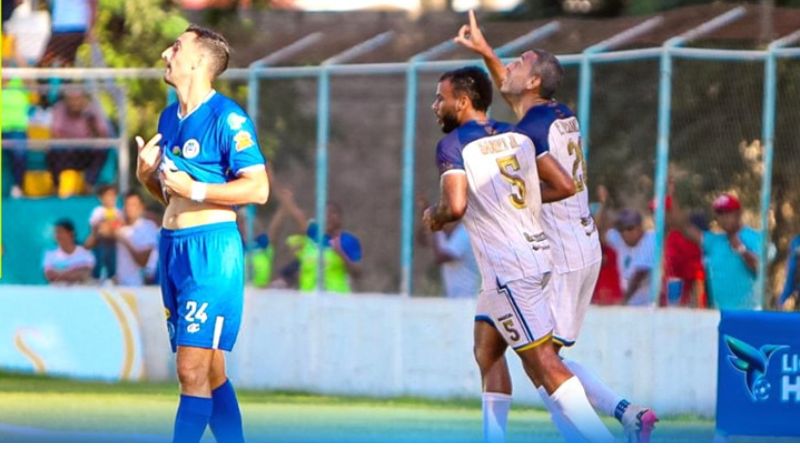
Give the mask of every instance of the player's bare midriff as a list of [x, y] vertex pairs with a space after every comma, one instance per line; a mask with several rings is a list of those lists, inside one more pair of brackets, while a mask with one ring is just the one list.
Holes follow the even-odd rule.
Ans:
[[173, 230], [221, 222], [236, 222], [236, 214], [232, 207], [228, 207], [204, 202], [195, 202], [189, 199], [178, 197], [171, 197], [165, 211], [162, 222], [163, 228]]

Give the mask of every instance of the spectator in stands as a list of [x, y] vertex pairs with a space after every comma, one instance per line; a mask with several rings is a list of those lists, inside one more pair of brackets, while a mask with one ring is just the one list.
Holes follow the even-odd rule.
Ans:
[[[110, 136], [110, 131], [108, 123], [101, 110], [92, 100], [86, 91], [82, 87], [70, 86], [64, 90], [63, 99], [53, 106], [51, 138], [79, 139], [106, 138]], [[63, 170], [69, 168], [79, 170], [85, 170], [84, 177], [86, 185], [85, 192], [91, 192], [106, 159], [108, 149], [65, 148], [52, 150], [47, 154], [47, 159], [55, 187], [58, 191], [60, 175]]]
[[144, 216], [145, 206], [143, 198], [134, 190], [125, 195], [123, 208], [124, 216], [124, 224], [116, 228], [114, 234], [116, 242], [116, 284], [124, 286], [141, 286], [145, 284], [145, 274], [152, 255], [158, 253], [158, 241], [159, 227]]
[[96, 265], [93, 272], [93, 278], [101, 280], [110, 279], [114, 277], [116, 273], [117, 252], [115, 235], [117, 230], [123, 225], [123, 214], [117, 207], [118, 192], [116, 187], [112, 185], [104, 185], [98, 189], [98, 198], [101, 204], [93, 209], [89, 219], [91, 230], [90, 234], [85, 243], [87, 248], [92, 249], [98, 263]]
[[[642, 306], [654, 304], [650, 294], [650, 277], [655, 259], [654, 250], [655, 238], [652, 230], [644, 231], [642, 216], [639, 212], [632, 209], [624, 209], [617, 214], [616, 227], [608, 230], [600, 229], [604, 237], [604, 242], [616, 252], [618, 268], [621, 278], [621, 285], [623, 292], [623, 303], [629, 305]], [[600, 205], [598, 227], [604, 227], [607, 221], [605, 217], [608, 197], [599, 197]]]
[[601, 265], [598, 277], [592, 297], [592, 304], [608, 306], [613, 305], [619, 305], [623, 303], [623, 294], [621, 284], [621, 279], [616, 251], [601, 239], [601, 252], [602, 254]]
[[[362, 256], [360, 240], [354, 235], [343, 230], [341, 206], [329, 201], [326, 210], [326, 226], [323, 241], [325, 266], [323, 270], [324, 281], [323, 289], [330, 292], [350, 292], [352, 288], [352, 279], [360, 277]], [[317, 223], [313, 220], [308, 220], [304, 213], [295, 202], [291, 192], [287, 189], [279, 189], [278, 195], [282, 208], [287, 208], [288, 213], [305, 233], [304, 237], [297, 235], [289, 238], [295, 245], [299, 274], [298, 279], [300, 291], [314, 291], [316, 287], [318, 260], [318, 248], [316, 244]]]
[[[28, 91], [20, 79], [3, 80], [2, 99], [2, 139], [26, 139], [31, 105]], [[12, 170], [12, 181], [11, 196], [17, 198], [22, 196], [22, 190], [26, 168], [26, 148], [24, 143], [11, 146], [4, 143], [3, 156], [10, 158]]]
[[39, 65], [43, 67], [53, 66], [57, 67], [74, 66], [76, 53], [82, 43], [94, 40], [93, 27], [97, 14], [97, 0], [50, 0], [51, 10], [51, 36]]
[[256, 287], [260, 287], [264, 288], [268, 286], [271, 280], [272, 272], [272, 264], [274, 256], [274, 249], [270, 242], [267, 233], [260, 233], [255, 240], [255, 248], [250, 249], [248, 253], [248, 259], [250, 264], [252, 279], [252, 284]]
[[163, 208], [159, 203], [146, 205], [143, 217], [150, 222], [158, 231], [155, 236], [156, 240], [154, 251], [151, 252], [143, 271], [144, 279], [144, 284], [149, 285], [159, 285], [159, 255], [160, 235], [163, 213]]
[[[477, 265], [466, 230], [462, 221], [446, 224], [442, 231], [432, 232], [428, 228], [421, 224], [417, 231], [418, 241], [422, 246], [430, 246], [433, 252], [434, 260], [439, 267], [445, 296], [449, 298], [475, 298], [479, 291], [481, 283], [479, 271]], [[420, 198], [417, 207], [423, 212], [430, 204], [426, 199]]]
[[796, 309], [797, 305], [798, 295], [800, 295], [800, 269], [798, 266], [798, 259], [800, 259], [800, 235], [797, 235], [791, 242], [787, 258], [786, 269], [786, 277], [783, 290], [778, 300], [778, 306], [787, 311], [792, 311]]
[[743, 225], [741, 205], [737, 197], [731, 194], [722, 194], [714, 200], [712, 205], [720, 231], [703, 231], [688, 220], [684, 226], [684, 233], [702, 247], [713, 302], [718, 309], [760, 309], [762, 305], [756, 304], [758, 297], [754, 291], [759, 260], [757, 255], [762, 243], [762, 237], [759, 231]]
[[55, 237], [58, 247], [45, 253], [43, 264], [45, 276], [50, 283], [63, 283], [67, 284], [84, 283], [88, 281], [95, 263], [95, 259], [91, 252], [76, 243], [75, 228], [73, 222], [67, 219], [62, 219], [55, 223]]
[[[704, 285], [705, 276], [702, 260], [702, 253], [699, 245], [684, 234], [677, 212], [673, 205], [673, 197], [672, 192], [665, 199], [664, 208], [665, 206], [667, 232], [664, 247], [664, 285], [660, 298], [660, 305], [665, 307], [668, 303], [684, 306], [706, 307], [706, 301]], [[650, 209], [655, 213], [655, 202], [651, 200]]]
[[[619, 271], [616, 251], [605, 242], [605, 237], [604, 233], [600, 233], [601, 250], [602, 254], [601, 266], [592, 299], [592, 304], [605, 305], [615, 305], [622, 304], [623, 300], [623, 294], [621, 286], [621, 277]], [[608, 223], [604, 222], [600, 223], [601, 220], [606, 221], [608, 220], [607, 214], [600, 218], [599, 212], [600, 202], [595, 202], [590, 205], [591, 211], [599, 230], [605, 230], [609, 228]], [[605, 203], [608, 198], [608, 193], [607, 188], [602, 184], [597, 187], [597, 197]]]

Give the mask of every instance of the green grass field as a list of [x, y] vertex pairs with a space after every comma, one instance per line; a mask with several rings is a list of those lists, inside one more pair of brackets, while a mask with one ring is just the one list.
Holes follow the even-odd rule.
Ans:
[[[372, 399], [242, 390], [239, 394], [245, 424], [245, 434], [249, 441], [264, 442], [478, 442], [482, 440], [480, 403], [476, 401], [435, 401], [412, 398], [390, 399]], [[177, 400], [177, 386], [172, 384], [110, 384], [18, 375], [0, 374], [0, 442], [92, 442], [169, 441]], [[508, 441], [517, 442], [538, 442], [561, 441], [545, 411], [514, 406], [509, 417]], [[688, 417], [679, 417], [660, 421], [653, 440], [686, 442], [709, 441], [713, 435], [713, 421]], [[621, 427], [613, 420], [606, 420], [607, 424], [617, 436], [621, 436]], [[205, 439], [214, 439], [208, 432]]]

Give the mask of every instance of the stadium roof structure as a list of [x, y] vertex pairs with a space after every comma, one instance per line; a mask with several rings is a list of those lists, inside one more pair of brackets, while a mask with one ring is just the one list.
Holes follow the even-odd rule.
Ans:
[[[323, 38], [313, 46], [282, 61], [281, 66], [315, 65], [380, 33], [393, 31], [393, 38], [387, 43], [348, 62], [355, 63], [379, 63], [407, 61], [413, 56], [453, 37], [463, 21], [463, 14], [436, 13], [411, 20], [403, 13], [369, 11], [340, 13], [317, 13], [290, 11], [271, 11], [255, 18], [253, 29], [264, 30], [255, 40], [252, 31], [231, 30], [230, 39], [237, 50], [233, 62], [235, 67], [245, 67], [264, 55], [280, 49], [310, 34], [321, 33]], [[743, 5], [745, 13], [741, 18], [692, 43], [697, 47], [748, 49], [763, 49], [771, 41], [794, 31], [800, 22], [800, 8], [766, 8], [756, 5]], [[558, 31], [537, 41], [536, 45], [558, 54], [574, 54], [647, 21], [657, 15], [596, 19], [558, 17]], [[736, 7], [729, 3], [685, 7], [657, 14], [663, 19], [658, 25], [621, 45], [618, 50], [659, 47], [670, 38], [681, 34]], [[553, 19], [530, 21], [481, 20], [485, 35], [495, 46], [505, 43], [550, 23]], [[472, 59], [472, 55], [464, 49], [454, 47], [438, 55], [436, 59]]]

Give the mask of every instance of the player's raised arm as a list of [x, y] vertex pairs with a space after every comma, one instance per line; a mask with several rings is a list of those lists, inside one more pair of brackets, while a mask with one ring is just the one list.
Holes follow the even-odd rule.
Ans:
[[[461, 45], [482, 57], [490, 73], [495, 86], [499, 89], [502, 85], [506, 76], [506, 68], [501, 61], [483, 35], [479, 27], [474, 11], [470, 9], [469, 14], [469, 25], [463, 25], [454, 40], [457, 44]], [[510, 104], [510, 100], [503, 94], [504, 99]]]

